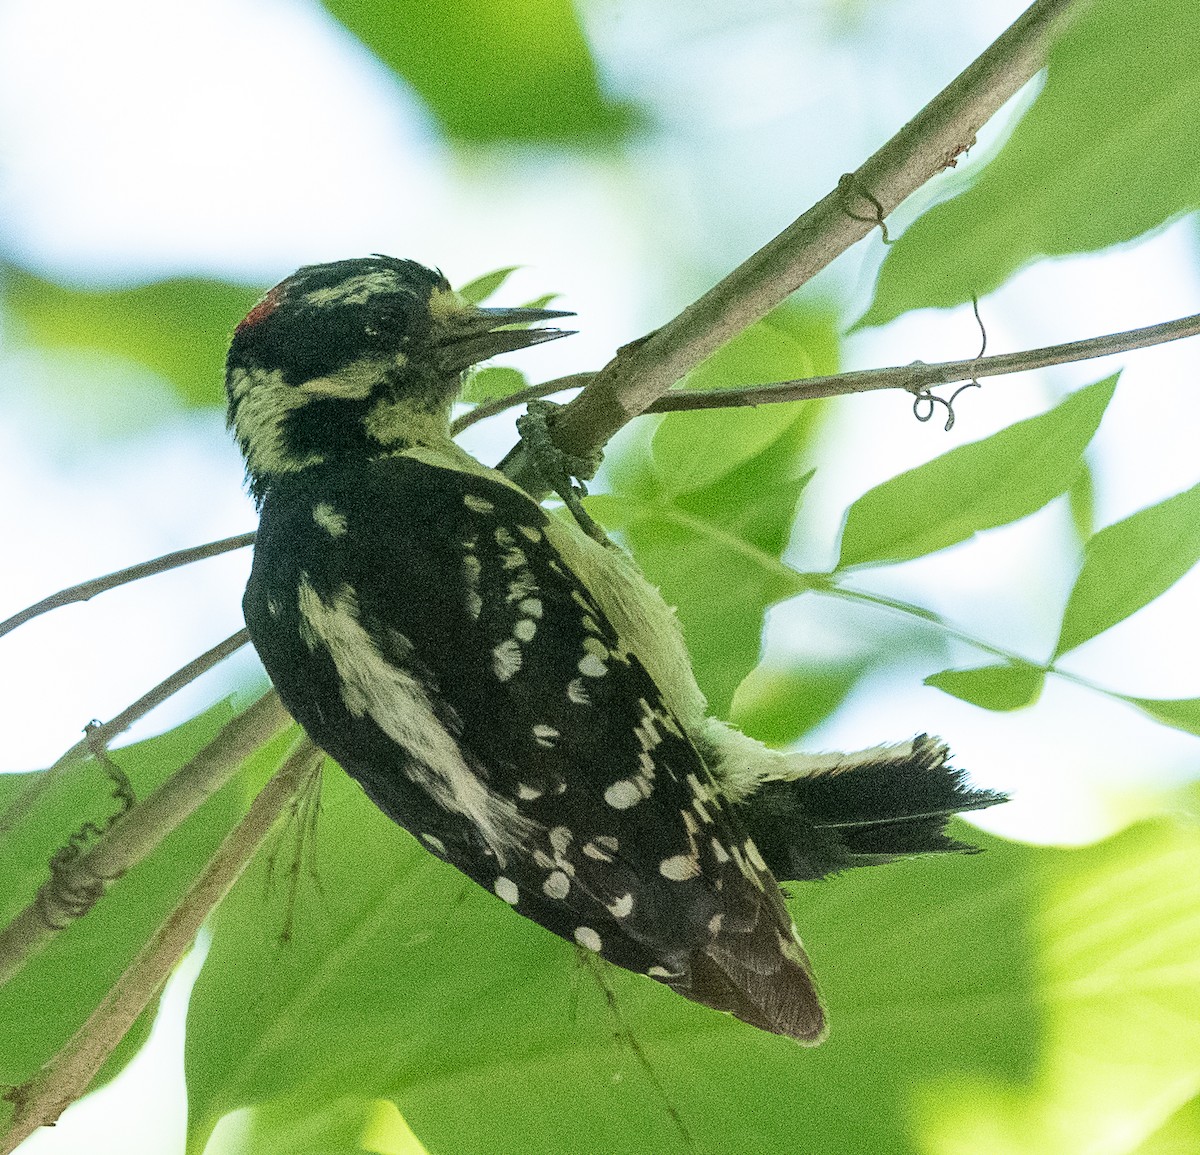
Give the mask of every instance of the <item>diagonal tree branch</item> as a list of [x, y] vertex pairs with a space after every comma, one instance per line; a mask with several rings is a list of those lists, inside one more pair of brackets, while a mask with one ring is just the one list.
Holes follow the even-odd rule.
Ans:
[[16, 1107], [8, 1133], [0, 1139], [0, 1155], [8, 1155], [38, 1127], [53, 1125], [66, 1107], [86, 1092], [102, 1065], [154, 997], [189, 948], [204, 920], [232, 887], [310, 772], [324, 756], [305, 738], [257, 796], [243, 819], [228, 835], [200, 877], [74, 1035], [31, 1080], [5, 1093]]
[[[887, 389], [901, 389], [912, 392], [980, 377], [1011, 374], [1126, 352], [1200, 335], [1200, 313], [1167, 322], [1081, 340], [1017, 352], [937, 363], [914, 362], [908, 365], [855, 371], [789, 381], [706, 390], [672, 388], [647, 407], [645, 413], [752, 406], [831, 397]], [[580, 373], [534, 385], [466, 412], [455, 421], [455, 433], [479, 421], [534, 399], [586, 385], [596, 374]]]
[[451, 424], [451, 435], [455, 437], [471, 425], [529, 401], [546, 397], [552, 394], [586, 386], [598, 375], [594, 372], [581, 372], [530, 386], [501, 397], [494, 398], [476, 405], [456, 418]]
[[[1067, 14], [1082, 7], [1080, 0], [1036, 0], [1017, 21], [878, 151], [796, 221], [665, 326], [624, 347], [581, 394], [564, 407], [553, 427], [556, 444], [567, 454], [581, 458], [602, 447], [624, 425], [731, 338], [762, 317], [877, 225], [903, 200], [952, 163], [974, 140], [977, 132], [993, 114], [1043, 67], [1049, 47]], [[545, 488], [522, 445], [515, 446], [500, 467], [528, 491], [539, 494]]]
[[273, 689], [228, 723], [219, 734], [147, 798], [119, 816], [91, 846], [53, 872], [27, 906], [0, 933], [0, 985], [8, 981], [55, 936], [85, 914], [115, 881], [140, 862], [232, 777], [247, 757], [293, 721]]
[[712, 390], [672, 389], [648, 406], [646, 413], [746, 406], [829, 397], [885, 389], [901, 389], [911, 392], [979, 377], [1005, 375], [1061, 364], [1078, 362], [1200, 335], [1200, 313], [1155, 325], [1077, 341], [1018, 352], [929, 364], [917, 361], [909, 365], [866, 370], [761, 385]]
[[87, 736], [69, 749], [49, 768], [32, 781], [0, 817], [0, 834], [8, 831], [23, 818], [51, 784], [59, 777], [66, 767], [95, 749], [101, 749], [158, 705], [192, 682], [249, 641], [249, 631], [242, 629], [186, 664], [106, 723], [89, 728]]
[[0, 637], [42, 614], [67, 605], [88, 600], [97, 594], [143, 578], [252, 544], [255, 534], [247, 533], [170, 553], [64, 589], [25, 608], [0, 623]]

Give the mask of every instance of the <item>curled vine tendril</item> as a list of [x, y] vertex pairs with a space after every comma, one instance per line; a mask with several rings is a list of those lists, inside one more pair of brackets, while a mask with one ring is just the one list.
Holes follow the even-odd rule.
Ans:
[[[839, 180], [837, 188], [843, 199], [843, 211], [852, 219], [880, 227], [883, 244], [888, 245], [892, 243], [885, 220], [885, 214], [882, 204], [872, 193], [860, 184], [856, 173], [844, 173]], [[850, 202], [851, 194], [856, 194], [868, 201], [875, 211], [875, 216], [865, 216], [853, 211]]]
[[[934, 395], [927, 385], [915, 390], [913, 402], [913, 415], [920, 423], [926, 423], [932, 418], [936, 405], [940, 404], [945, 407], [947, 416], [943, 431], [949, 432], [954, 427], [956, 416], [953, 406], [956, 399], [961, 393], [970, 388], [982, 388], [981, 384], [974, 375], [967, 383], [960, 385], [947, 399]], [[973, 294], [971, 298], [975, 318], [981, 332], [981, 349], [974, 359], [978, 360], [984, 356], [987, 346], [987, 332], [980, 315], [977, 295]], [[922, 403], [928, 404], [928, 409], [921, 410]]]
[[[83, 728], [89, 752], [100, 764], [113, 785], [112, 795], [119, 808], [101, 824], [89, 820], [81, 824], [53, 854], [48, 863], [53, 884], [49, 891], [39, 892], [38, 903], [43, 920], [53, 929], [61, 930], [88, 911], [103, 894], [104, 882], [99, 879], [70, 880], [66, 872], [88, 845], [106, 833], [118, 819], [128, 812], [136, 803], [136, 796], [128, 776], [108, 754], [103, 739], [102, 724], [94, 719]], [[60, 911], [66, 913], [67, 921], [63, 922], [58, 915]]]

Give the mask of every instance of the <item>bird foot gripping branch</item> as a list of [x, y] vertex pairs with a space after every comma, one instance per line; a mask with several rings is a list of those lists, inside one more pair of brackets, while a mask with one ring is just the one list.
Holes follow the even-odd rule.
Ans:
[[[236, 329], [227, 362], [229, 417], [262, 518], [244, 604], [249, 633], [282, 699], [313, 740], [355, 777], [378, 806], [438, 856], [553, 933], [708, 1006], [810, 1045], [825, 1037], [825, 1017], [808, 961], [776, 879], [805, 880], [910, 854], [966, 849], [942, 833], [950, 814], [1002, 802], [1002, 795], [969, 789], [939, 741], [926, 737], [853, 755], [790, 755], [771, 750], [707, 714], [675, 616], [624, 551], [602, 547], [570, 520], [548, 516], [526, 492], [452, 443], [448, 418], [465, 369], [488, 357], [566, 335], [555, 329], [505, 328], [564, 316], [548, 309], [479, 309], [463, 303], [441, 274], [410, 261], [378, 256], [303, 268], [269, 292]], [[567, 497], [588, 466], [542, 454]], [[549, 441], [544, 409], [536, 408], [521, 428], [529, 442]]]
[[526, 413], [517, 419], [517, 428], [537, 472], [548, 488], [560, 497], [582, 530], [602, 546], [616, 548], [600, 525], [592, 518], [583, 505], [582, 499], [587, 496], [586, 482], [592, 479], [602, 463], [603, 455], [599, 450], [586, 457], [570, 455], [561, 450], [553, 440], [550, 430], [550, 417], [562, 406], [545, 399], [533, 399], [528, 404]]

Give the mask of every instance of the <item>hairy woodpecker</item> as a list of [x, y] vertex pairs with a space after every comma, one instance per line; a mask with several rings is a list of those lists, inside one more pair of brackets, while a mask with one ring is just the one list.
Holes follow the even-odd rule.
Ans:
[[235, 330], [226, 368], [229, 416], [262, 517], [243, 608], [253, 641], [284, 703], [316, 743], [357, 779], [379, 807], [439, 856], [545, 929], [703, 1004], [810, 1045], [825, 1037], [825, 1018], [809, 964], [776, 879], [808, 880], [909, 854], [968, 849], [942, 832], [948, 815], [1004, 800], [1001, 795], [968, 787], [940, 742], [927, 736], [850, 755], [796, 755], [773, 751], [707, 714], [674, 614], [625, 553], [596, 543], [568, 518], [549, 516], [526, 492], [452, 443], [448, 418], [466, 368], [488, 357], [567, 335], [558, 329], [509, 327], [570, 315], [545, 309], [472, 307], [457, 296], [441, 273], [407, 260], [375, 256], [304, 267], [271, 290]]

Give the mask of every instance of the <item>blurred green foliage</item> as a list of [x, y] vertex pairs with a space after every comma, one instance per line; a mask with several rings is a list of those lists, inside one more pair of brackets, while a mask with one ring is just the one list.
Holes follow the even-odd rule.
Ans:
[[925, 213], [888, 249], [872, 304], [859, 325], [880, 325], [913, 308], [954, 306], [994, 290], [1020, 268], [1040, 257], [1086, 252], [1127, 241], [1200, 206], [1200, 169], [1193, 160], [1200, 151], [1200, 74], [1195, 50], [1200, 41], [1200, 6], [1193, 0], [1090, 0], [1051, 52], [1045, 87], [997, 156], [984, 166], [967, 191]]
[[[1200, 927], [1190, 915], [1200, 897], [1200, 830], [1167, 822], [1146, 824], [1084, 850], [1033, 849], [984, 838], [987, 854], [857, 872], [798, 890], [792, 904], [830, 1003], [834, 1034], [813, 1052], [686, 1002], [648, 980], [605, 966], [599, 974], [573, 950], [433, 858], [371, 806], [354, 784], [332, 766], [327, 773], [315, 874], [301, 890], [290, 941], [279, 941], [280, 911], [263, 902], [268, 867], [262, 855], [217, 915], [212, 949], [192, 997], [186, 1064], [193, 1107], [190, 1151], [199, 1155], [214, 1124], [227, 1112], [249, 1108], [294, 1128], [298, 1118], [319, 1120], [350, 1096], [391, 1098], [431, 1151], [628, 1152], [687, 1150], [671, 1113], [676, 1112], [699, 1149], [742, 1155], [773, 1148], [811, 1153], [961, 1151], [1092, 1152], [1121, 1118], [1133, 1152], [1187, 1099], [1186, 1083], [1200, 1065], [1200, 1037], [1192, 1015], [1200, 968]], [[995, 1107], [1000, 1127], [1027, 1145], [972, 1147]], [[1108, 1078], [1091, 1083], [1081, 1055], [1102, 1056]]]
[[[17, 1085], [29, 1078], [78, 1028], [165, 916], [173, 909], [246, 805], [245, 785], [232, 782], [204, 804], [191, 819], [120, 880], [87, 916], [59, 934], [0, 990], [0, 1084]], [[86, 821], [102, 829], [119, 807], [103, 769], [89, 758], [66, 767], [19, 825], [0, 837], [0, 924], [6, 923], [26, 905], [47, 878], [49, 860]], [[181, 766], [233, 716], [232, 704], [223, 702], [188, 723], [154, 739], [127, 746], [112, 755], [131, 781], [138, 798], [144, 798]], [[107, 1064], [98, 1081], [102, 1083], [119, 1071], [146, 1038], [155, 1008], [151, 1007]], [[39, 777], [41, 773], [0, 775], [0, 815]], [[272, 743], [252, 759], [246, 773], [261, 784], [264, 767], [279, 759], [279, 743]], [[0, 1131], [11, 1107], [0, 1099]]]
[[[864, 871], [798, 889], [791, 901], [830, 1003], [833, 1037], [813, 1052], [706, 1011], [637, 976], [593, 965], [421, 850], [330, 766], [313, 862], [300, 861], [294, 909], [281, 883], [295, 830], [279, 829], [212, 921], [212, 947], [192, 1000], [188, 1021], [189, 1151], [303, 1155], [493, 1152], [661, 1152], [692, 1149], [739, 1155], [768, 1150], [889, 1155], [1185, 1155], [1200, 1149], [1200, 832], [1190, 819], [1145, 823], [1083, 850], [1037, 849], [980, 837], [987, 854]], [[795, 741], [831, 714], [884, 657], [885, 644], [784, 667], [759, 663], [765, 613], [784, 598], [842, 593], [854, 569], [927, 556], [1070, 495], [1086, 553], [1065, 607], [1055, 657], [1073, 650], [1161, 595], [1200, 557], [1198, 489], [1190, 489], [1096, 532], [1084, 454], [1116, 385], [1111, 377], [1016, 425], [874, 487], [850, 506], [834, 572], [800, 575], [786, 565], [787, 545], [829, 409], [823, 404], [681, 414], [644, 422], [613, 455], [591, 511], [619, 534], [677, 609], [712, 707], [777, 746]], [[1200, 9], [1190, 0], [1096, 0], [1053, 52], [1045, 88], [1008, 143], [963, 195], [921, 217], [889, 251], [865, 325], [990, 290], [1038, 255], [1085, 251], [1131, 239], [1198, 205]], [[418, 94], [446, 137], [473, 146], [509, 142], [558, 147], [613, 146], [640, 128], [636, 110], [608, 96], [572, 5], [326, 0], [326, 8]], [[0, 993], [0, 1082], [20, 1083], [64, 1043], [183, 892], [280, 755], [272, 746]], [[2, 301], [16, 337], [40, 348], [102, 351], [146, 365], [191, 405], [219, 405], [226, 338], [258, 293], [216, 281], [172, 280], [130, 289], [70, 289], [6, 265]], [[684, 383], [714, 389], [837, 370], [835, 311], [788, 306], [732, 342]], [[96, 766], [75, 766], [0, 851], [0, 917], [11, 917], [45, 880], [48, 858], [83, 820], [106, 816], [113, 804]], [[927, 684], [987, 710], [1018, 710], [1036, 699], [1050, 668], [981, 643], [988, 664], [929, 674]], [[141, 796], [173, 771], [229, 716], [223, 705], [173, 732], [116, 752]], [[1125, 697], [1163, 723], [1200, 735], [1200, 700]], [[473, 376], [467, 401], [505, 396], [525, 384], [515, 370], [492, 367]], [[146, 1036], [151, 1010], [120, 1047], [102, 1077], [117, 1071]], [[495, 293], [511, 270], [498, 270], [463, 288], [472, 301]], [[950, 633], [935, 613], [913, 606], [909, 617]], [[1, 808], [29, 776], [0, 779]]]
[[323, 0], [325, 7], [418, 94], [446, 137], [472, 143], [579, 144], [613, 142], [628, 133], [636, 121], [631, 107], [606, 95], [575, 8], [569, 0], [506, 0], [502, 5], [484, 0]]
[[212, 280], [174, 279], [128, 289], [90, 289], [61, 286], [10, 265], [0, 267], [0, 285], [4, 307], [17, 326], [18, 337], [43, 348], [103, 351], [141, 363], [172, 384], [185, 404], [198, 405], [224, 404], [224, 360], [232, 330], [260, 296], [261, 291]]

